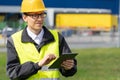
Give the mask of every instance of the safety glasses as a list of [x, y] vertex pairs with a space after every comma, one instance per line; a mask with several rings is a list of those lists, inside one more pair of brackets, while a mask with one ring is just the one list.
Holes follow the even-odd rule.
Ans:
[[48, 15], [46, 14], [48, 13], [44, 12], [39, 14], [35, 14], [23, 13], [28, 16], [29, 16], [34, 19], [43, 18], [44, 18]]

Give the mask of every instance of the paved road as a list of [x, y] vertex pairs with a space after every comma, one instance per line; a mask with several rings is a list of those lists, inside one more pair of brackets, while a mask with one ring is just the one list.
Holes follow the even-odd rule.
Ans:
[[113, 47], [117, 47], [117, 44], [116, 43], [112, 43], [98, 42], [86, 42], [84, 43], [69, 43], [70, 48], [75, 48], [73, 49], [80, 48], [106, 48]]
[[0, 52], [6, 52], [6, 48], [0, 48]]
[[[0, 38], [0, 46], [1, 46], [5, 46], [5, 42], [4, 44], [5, 40], [2, 38]], [[0, 50], [0, 52], [6, 52], [6, 48], [2, 47], [4, 48], [1, 47]]]

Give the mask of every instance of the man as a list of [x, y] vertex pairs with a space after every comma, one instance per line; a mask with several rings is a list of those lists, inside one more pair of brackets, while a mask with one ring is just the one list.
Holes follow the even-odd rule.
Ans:
[[45, 9], [46, 11], [46, 9], [42, 0], [23, 0], [21, 7], [21, 11], [23, 14], [23, 19], [27, 24], [26, 28], [14, 34], [10, 37], [9, 38], [7, 42], [7, 73], [12, 80], [48, 80], [60, 80], [60, 73], [64, 76], [68, 77], [69, 76], [73, 76], [76, 72], [77, 70], [76, 65], [76, 61], [75, 59], [67, 60], [63, 61], [60, 68], [58, 69], [50, 69], [48, 68], [58, 57], [64, 53], [71, 53], [71, 51], [68, 46], [64, 38], [57, 31], [53, 30], [49, 30], [44, 26], [43, 25], [44, 19], [46, 16]]

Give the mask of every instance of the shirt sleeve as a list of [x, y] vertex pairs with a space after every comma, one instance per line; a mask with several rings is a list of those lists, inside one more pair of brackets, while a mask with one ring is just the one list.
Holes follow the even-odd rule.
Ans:
[[[60, 55], [62, 55], [64, 53], [71, 53], [71, 51], [64, 37], [60, 34], [59, 35], [59, 45], [60, 43], [59, 47]], [[66, 77], [71, 76], [73, 76], [77, 71], [77, 61], [78, 60], [74, 59], [74, 67], [72, 69], [68, 70], [66, 70], [63, 68], [62, 67], [59, 69], [62, 75]]]
[[7, 41], [7, 66], [6, 67], [7, 73], [10, 78], [10, 79], [15, 80], [24, 80], [30, 76], [36, 73], [37, 73], [37, 72], [40, 68], [37, 63], [30, 62], [30, 61], [23, 64], [20, 64], [19, 58], [16, 51], [13, 43], [12, 38], [9, 38]]

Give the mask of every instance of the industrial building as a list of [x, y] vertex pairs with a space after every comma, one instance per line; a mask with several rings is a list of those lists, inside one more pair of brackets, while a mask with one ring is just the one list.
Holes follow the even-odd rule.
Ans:
[[[118, 26], [118, 22], [119, 4], [119, 0], [44, 0], [45, 4], [46, 7], [48, 8], [47, 13], [47, 23], [44, 23], [48, 26], [52, 28], [57, 28], [61, 29], [65, 28], [80, 29], [84, 29], [88, 28], [92, 30], [93, 31], [110, 31], [111, 27], [114, 26]], [[0, 6], [0, 20], [1, 22], [5, 20], [6, 16], [9, 14], [15, 13], [18, 14], [19, 19], [20, 17], [20, 8], [21, 0], [17, 1], [18, 0], [14, 0], [10, 1], [9, 0], [5, 1], [1, 1]], [[103, 19], [104, 17], [104, 21]]]

